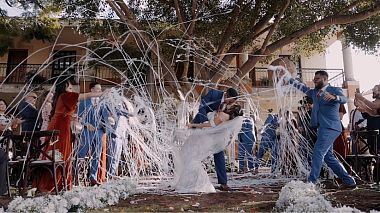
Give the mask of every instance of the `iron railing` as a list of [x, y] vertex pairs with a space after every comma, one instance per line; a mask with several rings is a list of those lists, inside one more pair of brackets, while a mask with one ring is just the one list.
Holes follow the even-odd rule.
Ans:
[[[297, 70], [297, 77], [303, 82], [312, 85], [313, 80], [314, 76], [314, 73], [319, 70], [323, 70], [327, 72], [329, 75], [329, 82], [332, 86], [341, 87], [342, 87], [345, 80], [344, 78], [344, 74], [343, 69], [333, 69], [311, 68], [303, 68]], [[260, 67], [256, 67], [253, 71], [251, 71], [249, 75], [252, 81], [252, 86], [255, 87], [271, 87], [273, 86], [273, 82], [272, 77], [273, 77], [273, 73], [267, 70], [267, 68]]]
[[[0, 63], [0, 82], [3, 82], [11, 84], [24, 84], [29, 80], [28, 75], [35, 76], [33, 80], [36, 83], [50, 83], [54, 82], [56, 76], [52, 73], [57, 73], [57, 70], [53, 70], [53, 66], [40, 64], [11, 65], [3, 63]], [[73, 65], [61, 71], [69, 75], [78, 75], [78, 73], [84, 73], [83, 70], [91, 68], [93, 77], [95, 78], [103, 84], [111, 84], [120, 83], [121, 79], [121, 75], [105, 65], [97, 65], [90, 67], [86, 67], [82, 65]], [[272, 79], [273, 73], [262, 67], [257, 67], [249, 74], [253, 87], [272, 87], [273, 83]], [[344, 77], [343, 69], [322, 69], [328, 72], [329, 76], [329, 82], [332, 86], [343, 87]], [[318, 70], [322, 70], [319, 68], [303, 68], [298, 70], [297, 76], [305, 83], [312, 83], [314, 77], [314, 73]], [[38, 72], [38, 76], [34, 75]]]
[[102, 84], [112, 84], [120, 82], [120, 76], [110, 68], [102, 65], [96, 65], [89, 68], [82, 65], [73, 65], [59, 71], [53, 67], [55, 65], [33, 64], [25, 64], [17, 65], [2, 63], [0, 63], [0, 83], [4, 82], [10, 84], [24, 84], [31, 80], [35, 83], [39, 84], [44, 83], [50, 84], [54, 82], [57, 75], [72, 75], [74, 76], [85, 72], [82, 71], [86, 69], [91, 69], [92, 76], [98, 79], [103, 79]]

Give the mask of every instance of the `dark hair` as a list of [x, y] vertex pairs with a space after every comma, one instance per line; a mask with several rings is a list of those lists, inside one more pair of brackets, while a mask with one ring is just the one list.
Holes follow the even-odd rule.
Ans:
[[233, 88], [228, 88], [226, 91], [227, 94], [229, 98], [233, 98], [237, 99], [238, 95], [238, 92]]
[[229, 108], [224, 111], [227, 114], [229, 114], [229, 120], [231, 120], [235, 118], [235, 117], [242, 116], [243, 114], [242, 109], [241, 111], [241, 106], [237, 104], [232, 105], [230, 108]]
[[4, 102], [4, 104], [6, 105], [6, 109], [8, 106], [7, 102], [3, 99], [0, 99], [0, 101]]
[[93, 88], [97, 85], [101, 83], [95, 82], [91, 82], [89, 85], [89, 89], [91, 90]]
[[316, 70], [315, 75], [319, 75], [324, 76], [328, 79], [328, 77], [329, 77], [327, 72], [323, 70], [318, 70], [320, 71], [317, 71]]
[[68, 79], [61, 81], [56, 84], [55, 87], [55, 92], [53, 98], [51, 114], [50, 113], [50, 118], [52, 118], [55, 112], [56, 105], [59, 97], [61, 96], [59, 95], [66, 93], [66, 89], [69, 85], [70, 84], [74, 84], [73, 81], [74, 80]]

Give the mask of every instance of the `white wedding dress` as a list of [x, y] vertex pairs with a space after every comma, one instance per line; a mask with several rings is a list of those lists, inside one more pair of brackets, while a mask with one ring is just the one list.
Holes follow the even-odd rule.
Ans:
[[199, 129], [179, 129], [175, 131], [174, 137], [174, 141], [177, 147], [174, 151], [174, 159], [175, 173], [173, 186], [176, 191], [180, 193], [195, 193], [202, 192], [206, 193], [215, 192], [215, 189], [210, 180], [207, 173], [203, 167], [202, 162], [204, 160], [209, 156], [224, 150], [229, 143], [236, 138], [241, 128], [243, 119], [242, 117], [238, 117], [232, 120], [224, 122], [214, 127]]

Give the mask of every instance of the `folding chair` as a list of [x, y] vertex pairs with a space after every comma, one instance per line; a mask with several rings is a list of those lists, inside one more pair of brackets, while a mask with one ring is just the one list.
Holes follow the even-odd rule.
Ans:
[[[63, 190], [66, 190], [66, 182], [65, 161], [61, 159], [57, 159], [56, 153], [55, 144], [58, 140], [59, 131], [55, 130], [49, 131], [23, 132], [21, 134], [28, 143], [28, 153], [26, 161], [26, 166], [24, 182], [24, 189], [26, 189], [28, 184], [28, 178], [30, 178], [35, 170], [40, 169], [46, 169], [50, 173], [52, 178], [54, 182], [55, 190], [56, 194], [60, 193], [59, 192], [57, 176], [57, 171], [60, 171], [62, 175]], [[52, 146], [52, 150], [47, 152], [45, 148], [50, 144]], [[45, 138], [44, 142], [39, 141], [41, 137]], [[46, 158], [42, 160], [40, 157]]]

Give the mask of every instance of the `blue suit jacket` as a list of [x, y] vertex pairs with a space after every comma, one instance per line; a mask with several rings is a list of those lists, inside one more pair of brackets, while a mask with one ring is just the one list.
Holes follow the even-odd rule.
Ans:
[[244, 143], [251, 144], [256, 141], [255, 137], [253, 133], [253, 124], [252, 120], [248, 118], [249, 119], [244, 119], [241, 130], [238, 135], [239, 141], [240, 142]]
[[278, 121], [278, 117], [277, 115], [269, 114], [264, 124], [265, 128], [262, 134], [262, 141], [263, 139], [271, 141], [276, 141], [277, 137], [276, 136], [276, 129], [277, 129], [279, 125]]
[[78, 116], [82, 118], [82, 123], [85, 124], [89, 123], [90, 124], [94, 126], [97, 130], [97, 131], [101, 131], [105, 132], [106, 127], [109, 126], [108, 123], [108, 119], [109, 115], [108, 111], [104, 108], [101, 108], [99, 114], [97, 114], [94, 107], [93, 106], [91, 99], [86, 99], [81, 101], [80, 101], [78, 109]]
[[211, 89], [206, 95], [201, 98], [201, 102], [199, 108], [199, 110], [197, 114], [193, 120], [192, 123], [202, 123], [206, 121], [208, 121], [207, 114], [209, 112], [215, 111], [218, 110], [222, 100], [224, 92], [219, 90], [217, 90]]
[[339, 108], [340, 104], [343, 104], [347, 102], [347, 98], [343, 94], [343, 92], [341, 88], [331, 86], [327, 86], [325, 91], [338, 97], [339, 97], [339, 100], [327, 101], [324, 100], [323, 97], [318, 97], [317, 94], [318, 90], [314, 89], [311, 89], [304, 84], [297, 81], [291, 78], [290, 83], [294, 83], [293, 85], [300, 90], [313, 99], [313, 106], [311, 114], [311, 127], [318, 127], [331, 129], [339, 131], [342, 131], [342, 127], [339, 115]]
[[38, 110], [34, 107], [25, 101], [23, 101], [19, 104], [18, 109], [18, 116], [20, 116], [22, 120], [24, 120], [25, 121], [21, 124], [22, 130], [23, 131], [38, 131], [40, 130], [40, 126], [42, 121], [40, 116], [39, 115], [39, 110]]

